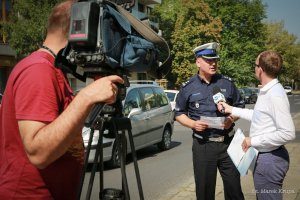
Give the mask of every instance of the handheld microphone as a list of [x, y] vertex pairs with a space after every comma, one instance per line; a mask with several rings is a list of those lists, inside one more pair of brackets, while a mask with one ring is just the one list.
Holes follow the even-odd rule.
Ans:
[[[219, 87], [218, 86], [214, 86], [213, 91], [213, 99], [215, 104], [217, 104], [222, 101], [222, 102], [226, 102], [225, 96], [223, 95]], [[223, 106], [222, 107], [222, 108], [220, 112], [223, 113], [225, 113], [225, 110]]]

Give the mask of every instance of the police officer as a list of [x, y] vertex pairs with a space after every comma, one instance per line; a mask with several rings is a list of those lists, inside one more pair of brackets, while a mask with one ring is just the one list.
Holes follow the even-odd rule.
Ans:
[[[234, 132], [233, 127], [237, 118], [229, 115], [224, 114], [218, 110], [213, 98], [215, 87], [219, 92], [224, 95], [227, 103], [236, 107], [244, 107], [244, 103], [236, 87], [230, 78], [217, 73], [219, 57], [217, 51], [219, 44], [215, 42], [211, 42], [197, 47], [193, 51], [196, 58], [196, 64], [199, 70], [197, 74], [190, 78], [187, 82], [182, 85], [176, 101], [176, 120], [183, 125], [193, 130], [193, 145], [192, 149], [193, 155], [193, 161], [197, 200], [211, 200], [215, 199], [215, 191], [217, 171], [218, 168], [222, 177], [224, 188], [224, 192], [225, 200], [243, 200], [244, 198], [241, 188], [240, 179], [240, 175], [238, 171], [227, 153], [227, 149], [233, 136]], [[214, 117], [211, 119], [221, 119], [218, 117], [224, 117], [224, 123], [221, 122], [221, 128], [211, 128], [209, 123], [203, 120], [204, 117]]]

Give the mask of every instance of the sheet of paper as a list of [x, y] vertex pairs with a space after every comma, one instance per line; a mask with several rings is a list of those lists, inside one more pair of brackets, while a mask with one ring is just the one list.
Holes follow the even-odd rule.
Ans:
[[241, 177], [242, 176], [246, 175], [248, 170], [251, 167], [249, 166], [254, 166], [253, 163], [254, 161], [255, 163], [258, 152], [255, 148], [251, 147], [245, 152], [243, 151], [242, 147], [242, 143], [245, 138], [245, 136], [242, 130], [241, 129], [237, 129], [237, 131], [235, 133], [234, 137], [231, 142], [227, 150], [227, 151], [233, 162], [237, 168], [240, 173]]
[[200, 120], [205, 121], [203, 122], [207, 123], [209, 128], [224, 129], [223, 124], [224, 126], [224, 123], [225, 117], [213, 117], [201, 116]]

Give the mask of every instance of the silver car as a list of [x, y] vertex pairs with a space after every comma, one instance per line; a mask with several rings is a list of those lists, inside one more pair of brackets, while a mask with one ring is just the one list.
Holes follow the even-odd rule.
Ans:
[[[174, 124], [173, 115], [171, 105], [163, 89], [157, 85], [145, 84], [132, 84], [127, 89], [127, 94], [123, 102], [123, 113], [125, 117], [129, 117], [131, 122], [134, 145], [136, 150], [155, 144], [157, 145], [160, 150], [168, 150], [171, 146], [171, 140]], [[103, 160], [113, 167], [120, 167], [120, 160], [118, 154], [117, 142], [113, 136], [115, 134], [110, 134], [109, 128], [104, 130], [103, 143]], [[99, 131], [95, 130], [89, 157], [89, 163], [93, 162], [95, 155], [95, 149], [96, 149], [99, 137]], [[82, 134], [85, 146], [87, 146], [90, 133], [90, 128], [84, 127]], [[131, 152], [128, 136], [126, 133], [127, 143], [127, 154]]]
[[179, 92], [178, 90], [165, 90], [163, 91], [167, 94], [167, 98], [168, 96], [170, 103], [171, 101], [172, 110], [175, 110], [176, 100], [177, 96]]

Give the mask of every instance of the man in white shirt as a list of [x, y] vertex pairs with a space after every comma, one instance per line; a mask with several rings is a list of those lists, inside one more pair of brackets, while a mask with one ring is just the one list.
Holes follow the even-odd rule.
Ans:
[[254, 182], [257, 198], [258, 200], [271, 199], [281, 200], [283, 198], [282, 189], [282, 184], [289, 167], [289, 155], [284, 145], [295, 138], [295, 129], [290, 112], [290, 107], [288, 99], [284, 89], [277, 79], [278, 74], [281, 70], [282, 62], [282, 58], [278, 53], [271, 51], [264, 51], [258, 55], [255, 64], [255, 73], [256, 77], [260, 82], [262, 86], [255, 106], [253, 110], [249, 109], [244, 109], [230, 106], [224, 102], [220, 102], [218, 105], [219, 111], [223, 107], [226, 113], [230, 113], [235, 116], [251, 121], [251, 124], [249, 137], [246, 137], [242, 144], [243, 151], [245, 151], [251, 146], [257, 149], [259, 152], [255, 168], [253, 174], [254, 178]]

